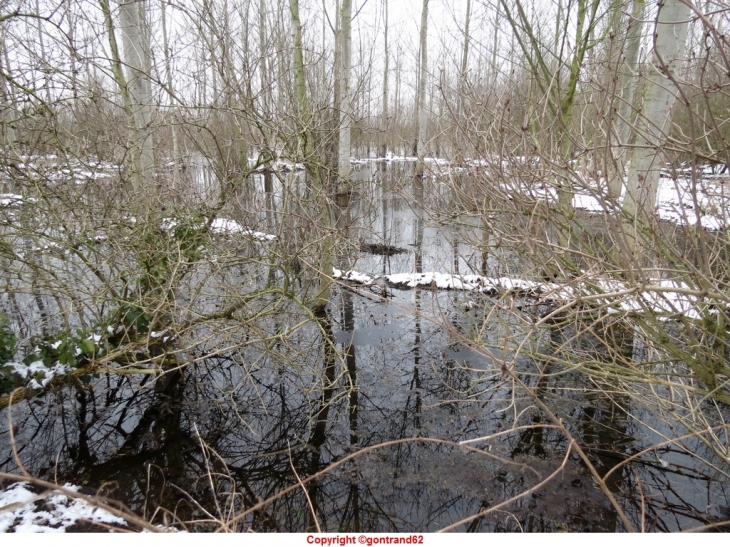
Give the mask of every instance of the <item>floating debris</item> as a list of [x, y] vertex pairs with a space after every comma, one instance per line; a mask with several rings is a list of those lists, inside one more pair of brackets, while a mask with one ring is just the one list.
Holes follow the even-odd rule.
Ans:
[[389, 256], [406, 253], [406, 249], [387, 244], [375, 243], [369, 243], [361, 241], [360, 244], [360, 251], [363, 252], [376, 255]]

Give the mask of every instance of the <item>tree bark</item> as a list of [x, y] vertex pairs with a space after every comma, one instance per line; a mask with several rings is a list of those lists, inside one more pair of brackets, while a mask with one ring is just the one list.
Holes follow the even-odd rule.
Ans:
[[420, 73], [418, 85], [418, 110], [417, 123], [418, 127], [417, 136], [417, 148], [416, 152], [418, 157], [416, 175], [422, 177], [424, 173], [424, 162], [426, 130], [426, 84], [428, 72], [427, 58], [427, 33], [428, 11], [428, 0], [423, 0], [423, 4], [420, 33]]
[[150, 52], [146, 22], [146, 0], [133, 0], [135, 1], [119, 2], [120, 29], [122, 34], [123, 52], [124, 59], [127, 69], [126, 81], [135, 125], [134, 130], [137, 134], [137, 142], [139, 150], [138, 161], [139, 176], [135, 192], [140, 195], [150, 189], [154, 171], [153, 141], [151, 127], [151, 114], [152, 108], [151, 85], [149, 77], [150, 64]]
[[[570, 159], [571, 140], [569, 134], [572, 122], [575, 98], [580, 78], [580, 74], [585, 56], [590, 47], [590, 37], [600, 0], [593, 0], [590, 9], [590, 15], [587, 21], [588, 9], [588, 0], [578, 0], [578, 17], [576, 25], [575, 45], [575, 52], [571, 61], [569, 77], [566, 90], [566, 94], [560, 105], [560, 115], [563, 131], [561, 138], [561, 159], [566, 162]], [[572, 202], [572, 188], [567, 188], [562, 185], [558, 188], [559, 206], [567, 218], [572, 218], [573, 209]]]
[[499, 25], [501, 4], [497, 3], [496, 7], [493, 32], [494, 33], [493, 40], [493, 45], [491, 67], [491, 83], [490, 87], [492, 92], [496, 94], [496, 86], [498, 73], [497, 64], [497, 58], [499, 42]]
[[261, 93], [264, 115], [270, 115], [269, 108], [271, 103], [270, 98], [271, 91], [269, 83], [269, 70], [267, 58], [266, 35], [266, 0], [259, 0], [258, 14], [259, 16], [258, 35], [259, 44], [259, 54], [260, 58], [259, 62]]
[[633, 222], [635, 235], [643, 221], [647, 221], [654, 215], [660, 172], [664, 162], [661, 149], [671, 132], [672, 110], [678, 91], [674, 82], [677, 71], [682, 64], [690, 14], [690, 8], [680, 0], [663, 0], [659, 6], [654, 35], [654, 46], [641, 108], [641, 114], [635, 123], [636, 145], [632, 150], [624, 206], [624, 212], [629, 221]]
[[[467, 0], [466, 12], [464, 30], [464, 40], [463, 44], [461, 66], [458, 85], [458, 111], [457, 115], [458, 121], [458, 125], [461, 126], [461, 130], [457, 131], [457, 135], [464, 135], [467, 130], [465, 107], [467, 70], [468, 70], [468, 61], [470, 34], [471, 0]], [[464, 159], [464, 149], [465, 139], [461, 138], [457, 141], [458, 150], [456, 152], [457, 163]]]
[[173, 187], [177, 182], [180, 158], [179, 143], [177, 129], [177, 110], [175, 104], [175, 96], [174, 92], [170, 56], [168, 42], [168, 36], [165, 6], [167, 0], [161, 0], [161, 19], [163, 39], [163, 51], [166, 75], [168, 95], [171, 105], [171, 112], [172, 120], [171, 127], [173, 151]]
[[318, 213], [318, 226], [314, 227], [318, 234], [319, 260], [318, 266], [319, 280], [319, 287], [316, 295], [311, 303], [311, 308], [315, 315], [323, 313], [328, 302], [332, 283], [334, 245], [331, 230], [332, 223], [329, 204], [325, 191], [324, 176], [319, 168], [323, 165], [314, 155], [311, 131], [311, 116], [306, 87], [301, 26], [298, 0], [289, 0], [293, 49], [295, 89], [298, 111], [298, 154], [302, 157], [308, 176], [312, 182]]
[[344, 187], [339, 189], [344, 191], [349, 183], [350, 173], [352, 108], [352, 95], [350, 83], [352, 56], [351, 20], [352, 16], [352, 0], [343, 0], [340, 12], [340, 64], [339, 68], [340, 84], [340, 102], [338, 106], [340, 114], [338, 158], [338, 172], [340, 185]]
[[384, 0], [384, 60], [383, 83], [383, 102], [382, 113], [381, 146], [379, 152], [379, 156], [385, 158], [387, 151], [387, 134], [389, 123], [388, 117], [389, 117], [388, 105], [389, 99], [388, 88], [389, 62], [388, 39], [388, 0]]
[[111, 68], [114, 79], [118, 87], [122, 100], [122, 107], [126, 116], [129, 135], [127, 143], [130, 157], [132, 186], [135, 192], [141, 192], [144, 186], [142, 179], [142, 171], [140, 163], [140, 133], [138, 129], [129, 84], [124, 72], [113, 22], [110, 6], [108, 0], [98, 0], [104, 16], [111, 56]]
[[[43, 86], [46, 104], [47, 102], [50, 106], [51, 99], [50, 82], [48, 74], [49, 66], [45, 45], [44, 34], [41, 18], [39, 17], [34, 20], [36, 21], [39, 43], [39, 52], [41, 60], [41, 68], [43, 72]], [[40, 9], [39, 0], [35, 0], [35, 8], [36, 14], [40, 15]]]
[[[2, 139], [0, 146], [5, 147], [12, 153], [18, 154], [20, 152], [16, 148], [16, 134], [14, 126], [17, 118], [17, 111], [14, 98], [10, 89], [6, 78], [0, 78], [0, 136]], [[0, 47], [2, 47], [2, 51], [0, 55], [0, 73], [5, 74], [10, 74], [10, 65], [3, 67], [3, 63], [7, 58], [5, 40], [5, 30], [3, 26], [0, 31]]]
[[[619, 101], [615, 123], [617, 141], [613, 147], [613, 157], [615, 173], [610, 174], [608, 187], [609, 197], [616, 198], [620, 196], [625, 174], [626, 151], [631, 136], [633, 109], [633, 99], [638, 68], [638, 62], [645, 7], [645, 0], [633, 0], [633, 6], [626, 33], [625, 53], [619, 63], [619, 87], [617, 93]], [[617, 21], [622, 20], [618, 16]]]

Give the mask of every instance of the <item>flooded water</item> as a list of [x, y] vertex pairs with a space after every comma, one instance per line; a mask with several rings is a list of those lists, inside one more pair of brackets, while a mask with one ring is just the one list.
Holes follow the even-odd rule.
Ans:
[[[122, 502], [142, 517], [198, 531], [217, 530], [224, 521], [238, 531], [429, 532], [446, 529], [462, 532], [684, 530], [730, 519], [730, 468], [703, 435], [686, 436], [686, 427], [655, 406], [650, 393], [664, 386], [645, 387], [646, 398], [628, 396], [620, 383], [580, 371], [585, 362], [628, 363], [646, 358], [640, 333], [608, 319], [600, 339], [582, 331], [581, 321], [546, 322], [537, 327], [523, 299], [430, 288], [404, 289], [335, 284], [327, 314], [314, 321], [293, 300], [266, 293], [256, 296], [246, 320], [207, 324], [187, 331], [185, 366], [156, 380], [153, 374], [102, 374], [11, 407], [18, 458], [29, 472], [44, 479], [81, 485]], [[336, 206], [337, 268], [377, 275], [434, 271], [455, 274], [514, 275], [522, 267], [518, 254], [483, 251], [490, 237], [477, 216], [442, 217], [436, 213], [454, 198], [444, 181], [434, 177], [414, 182], [405, 165], [386, 169], [370, 163], [356, 172], [356, 192]], [[231, 218], [255, 230], [278, 235], [297, 256], [306, 257], [306, 234], [281, 213], [287, 199], [281, 179], [257, 174], [230, 212]], [[266, 243], [231, 243], [238, 254], [214, 260], [198, 274], [213, 296], [202, 298], [197, 311], [226, 307], [225, 291], [284, 279], [286, 271], [270, 271]], [[0, 420], [0, 471], [20, 471], [10, 448], [7, 409]], [[729, 409], [705, 402], [719, 422], [730, 417]], [[577, 447], [604, 482], [602, 489]], [[306, 203], [306, 188], [290, 190]], [[306, 292], [304, 275], [291, 284]], [[259, 260], [239, 264], [242, 254]]]

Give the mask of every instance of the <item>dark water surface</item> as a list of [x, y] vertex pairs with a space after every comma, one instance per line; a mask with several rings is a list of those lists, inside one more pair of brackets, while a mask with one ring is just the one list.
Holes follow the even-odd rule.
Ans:
[[[308, 530], [385, 532], [434, 531], [448, 527], [464, 532], [547, 531], [625, 531], [621, 518], [567, 438], [547, 416], [541, 403], [560, 419], [602, 477], [631, 455], [639, 455], [613, 472], [604, 482], [635, 529], [666, 531], [689, 529], [730, 518], [730, 468], [707, 445], [692, 437], [642, 453], [644, 449], [684, 434], [680, 424], [666, 422], [647, 399], [630, 398], [617, 386], [558, 364], [568, 346], [587, 359], [604, 359], [604, 349], [588, 337], [576, 336], [577, 323], [531, 328], [515, 303], [472, 293], [425, 289], [397, 290], [385, 299], [369, 288], [335, 286], [327, 316], [315, 323], [289, 305], [261, 323], [272, 331], [289, 333], [273, 343], [248, 342], [239, 331], [224, 340], [216, 333], [203, 333], [185, 368], [156, 381], [153, 375], [104, 375], [83, 386], [56, 391], [11, 408], [19, 457], [27, 470], [41, 478], [87, 486], [120, 501], [139, 514], [160, 521], [164, 512], [194, 530], [209, 530], [289, 488], [287, 492], [235, 521], [236, 530], [299, 532]], [[378, 172], [365, 166], [359, 196], [338, 210], [338, 267], [376, 274], [429, 271], [510, 275], [520, 266], [497, 253], [484, 257], [480, 245], [484, 237], [478, 221], [468, 217], [449, 223], [428, 212], [451, 198], [436, 179], [422, 188], [381, 184]], [[276, 180], [269, 191], [254, 194], [265, 206], [249, 214], [245, 205], [233, 216], [273, 233], [278, 225]], [[0, 421], [0, 470], [19, 471], [9, 448], [7, 410]], [[630, 331], [615, 339], [614, 350], [632, 359], [646, 351]], [[361, 252], [363, 243], [379, 243], [406, 251], [388, 256]], [[314, 475], [304, 488], [291, 486]]]

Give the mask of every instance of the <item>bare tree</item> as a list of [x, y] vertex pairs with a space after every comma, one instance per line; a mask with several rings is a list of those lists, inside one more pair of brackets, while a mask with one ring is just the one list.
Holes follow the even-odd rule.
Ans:
[[266, 0], [259, 0], [258, 11], [258, 22], [259, 62], [260, 80], [263, 108], [264, 112], [268, 112], [270, 107], [271, 102], [270, 98], [272, 91], [270, 84], [269, 67], [267, 48], [267, 41]]
[[322, 172], [323, 163], [315, 155], [310, 123], [312, 119], [306, 86], [301, 23], [299, 13], [299, 0], [289, 0], [293, 46], [295, 89], [298, 111], [298, 153], [303, 160], [309, 177], [312, 182], [318, 210], [318, 224], [316, 233], [318, 237], [319, 248], [317, 269], [319, 276], [319, 289], [310, 306], [315, 314], [323, 314], [327, 305], [331, 289], [333, 261], [333, 238], [330, 232], [332, 223], [328, 199], [326, 192], [325, 176]]

